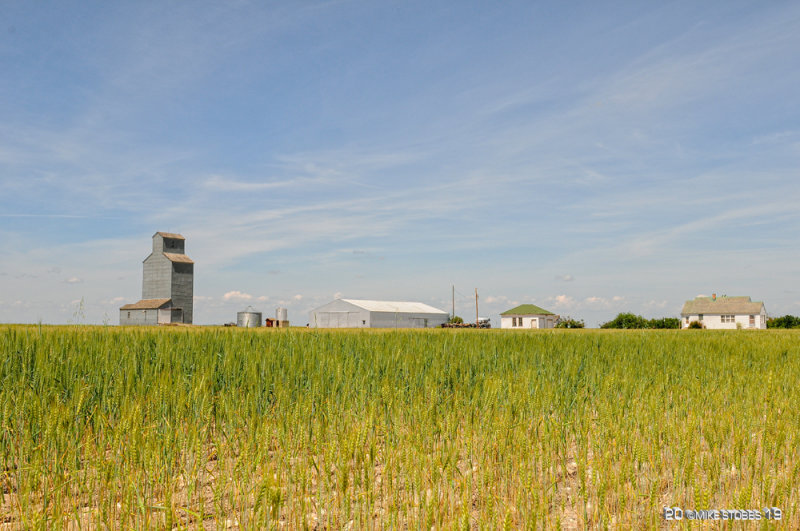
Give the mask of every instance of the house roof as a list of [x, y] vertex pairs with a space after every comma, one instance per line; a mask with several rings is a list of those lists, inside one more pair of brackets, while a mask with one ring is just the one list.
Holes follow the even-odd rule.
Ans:
[[385, 301], [342, 299], [341, 300], [372, 312], [414, 313], [424, 313], [447, 314], [449, 313], [423, 303], [419, 302]]
[[185, 240], [185, 239], [182, 235], [175, 233], [162, 232], [160, 231], [155, 234], [162, 236], [164, 238], [177, 239], [181, 240]]
[[531, 304], [523, 304], [516, 307], [501, 313], [500, 315], [554, 315], [553, 313], [535, 305]]
[[135, 303], [125, 305], [119, 308], [121, 310], [153, 309], [159, 309], [172, 302], [170, 298], [160, 298], [158, 299], [144, 299], [139, 301]]
[[187, 256], [185, 254], [171, 253], [164, 252], [163, 254], [172, 262], [185, 263], [193, 264], [194, 262]]
[[749, 296], [736, 296], [734, 297], [724, 296], [714, 298], [710, 297], [699, 297], [685, 302], [681, 314], [683, 316], [697, 314], [759, 314], [764, 305], [763, 302], [753, 302]]

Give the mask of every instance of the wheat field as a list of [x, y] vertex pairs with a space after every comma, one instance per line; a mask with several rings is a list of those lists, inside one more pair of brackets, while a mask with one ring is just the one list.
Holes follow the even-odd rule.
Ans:
[[781, 527], [799, 528], [800, 456], [800, 333], [792, 331], [623, 331], [559, 330], [518, 332], [494, 330], [344, 331], [279, 329], [64, 327], [7, 325], [0, 327], [0, 392], [2, 483], [1, 529], [131, 529], [164, 528], [193, 529], [503, 529], [663, 528], [662, 508], [676, 506], [691, 509], [782, 509]]

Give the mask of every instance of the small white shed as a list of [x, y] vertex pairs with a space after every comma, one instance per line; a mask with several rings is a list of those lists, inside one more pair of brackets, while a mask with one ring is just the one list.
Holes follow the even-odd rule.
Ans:
[[444, 311], [423, 303], [417, 302], [362, 300], [351, 299], [338, 299], [309, 312], [309, 326], [315, 328], [429, 328], [438, 327], [449, 320], [449, 314]]
[[558, 320], [558, 316], [549, 311], [532, 304], [524, 304], [501, 313], [501, 329], [533, 329], [554, 328]]

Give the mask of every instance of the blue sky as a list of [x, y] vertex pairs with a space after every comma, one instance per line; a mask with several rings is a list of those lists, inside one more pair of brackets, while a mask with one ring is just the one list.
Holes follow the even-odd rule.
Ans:
[[800, 4], [786, 2], [533, 3], [529, 2], [4, 2], [0, 12], [0, 322], [118, 322], [118, 306], [141, 298], [141, 265], [155, 231], [181, 232], [195, 267], [195, 323], [230, 322], [249, 303], [268, 315], [285, 305], [294, 324], [306, 324], [308, 311], [337, 297], [421, 301], [449, 310], [451, 285], [457, 286], [456, 314], [474, 316], [473, 289], [479, 289], [482, 315], [493, 317], [519, 303], [531, 302], [594, 326], [624, 310], [651, 316], [678, 316], [683, 301], [699, 294], [749, 295], [765, 302], [770, 315], [800, 314], [800, 213]]

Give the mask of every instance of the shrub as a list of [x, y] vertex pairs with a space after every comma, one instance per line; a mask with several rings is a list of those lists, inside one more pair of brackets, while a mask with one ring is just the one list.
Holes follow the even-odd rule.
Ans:
[[569, 317], [563, 318], [559, 318], [555, 328], [584, 328], [585, 324], [583, 320], [576, 320]]
[[681, 328], [681, 320], [678, 318], [665, 317], [658, 319], [651, 319], [648, 324], [649, 324], [649, 328], [658, 329], [677, 329]]
[[706, 327], [699, 321], [691, 321], [688, 327], [690, 329], [703, 329]]

